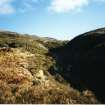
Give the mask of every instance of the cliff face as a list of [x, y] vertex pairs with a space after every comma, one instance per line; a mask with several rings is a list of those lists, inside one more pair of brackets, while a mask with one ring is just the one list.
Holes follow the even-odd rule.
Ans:
[[17, 33], [11, 32], [0, 32], [0, 92], [1, 96], [0, 99], [0, 103], [45, 103], [43, 104], [49, 103], [47, 104], [54, 103], [69, 103], [73, 104], [78, 103], [84, 104], [85, 103], [99, 103], [104, 102], [104, 83], [100, 82], [105, 80], [104, 74], [105, 64], [104, 54], [105, 29], [100, 29], [90, 32], [86, 33], [75, 38], [69, 42], [67, 41], [59, 41], [54, 39], [48, 38], [41, 38], [36, 36], [22, 35]]

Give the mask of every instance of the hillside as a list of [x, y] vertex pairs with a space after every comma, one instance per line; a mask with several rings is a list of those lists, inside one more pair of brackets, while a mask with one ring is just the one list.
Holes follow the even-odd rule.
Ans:
[[62, 75], [63, 78], [69, 82], [72, 86], [73, 87], [81, 91], [82, 91], [85, 89], [87, 89], [92, 90], [92, 91], [98, 99], [99, 100], [104, 103], [105, 103], [105, 88], [104, 84], [105, 78], [105, 28], [101, 28], [101, 29], [94, 30], [83, 34], [76, 37], [65, 45], [65, 46], [52, 49], [51, 47], [50, 52], [51, 52], [54, 59], [56, 59], [57, 63], [57, 66], [59, 66], [63, 68], [63, 69], [58, 71], [59, 74]]
[[[51, 104], [64, 103], [69, 104], [67, 103], [73, 104], [78, 103], [76, 104], [93, 103], [103, 103], [104, 101], [104, 85], [103, 88], [100, 81], [104, 81], [104, 69], [101, 68], [104, 67], [104, 53], [105, 29], [100, 29], [90, 32], [86, 33], [75, 38], [69, 42], [67, 41], [60, 41], [55, 39], [49, 38], [41, 38], [37, 36], [32, 36], [19, 34], [19, 33], [3, 31], [0, 32], [0, 96], [0, 103], [18, 103], [29, 104], [36, 103]], [[100, 92], [102, 86], [103, 94], [99, 94], [96, 92]], [[100, 86], [97, 91], [96, 85]], [[99, 80], [95, 78], [99, 75]], [[101, 66], [101, 64], [102, 60], [103, 62]]]

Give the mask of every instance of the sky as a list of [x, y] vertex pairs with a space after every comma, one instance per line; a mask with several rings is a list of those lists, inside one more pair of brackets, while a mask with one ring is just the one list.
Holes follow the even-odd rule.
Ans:
[[88, 31], [93, 30], [99, 28], [105, 27], [105, 0], [0, 0], [0, 30], [6, 30], [21, 33], [26, 34], [37, 35], [43, 37], [50, 37], [62, 40], [69, 40], [77, 36], [78, 35]]

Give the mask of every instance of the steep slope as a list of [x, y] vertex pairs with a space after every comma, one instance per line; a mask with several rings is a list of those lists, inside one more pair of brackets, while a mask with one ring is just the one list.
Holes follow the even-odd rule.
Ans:
[[90, 32], [85, 33], [76, 37], [72, 40], [66, 45], [63, 47], [56, 48], [52, 49], [50, 49], [50, 51], [57, 62], [56, 63], [56, 64], [59, 69], [59, 66], [63, 68], [58, 70], [58, 73], [63, 76], [63, 78], [70, 82], [72, 86], [82, 91], [86, 89], [92, 90], [97, 97], [101, 102], [105, 102], [105, 88], [104, 84], [105, 78], [105, 28], [101, 28], [101, 29], [94, 30]]
[[[0, 32], [0, 103], [11, 103], [9, 104], [16, 103], [31, 103], [29, 104], [36, 103], [50, 104], [57, 103], [99, 103], [96, 99], [94, 94], [90, 91], [88, 90], [81, 92], [77, 90], [72, 88], [69, 83], [66, 82], [62, 77], [57, 75], [56, 77], [50, 74], [51, 69], [53, 71], [57, 70], [56, 65], [56, 61], [51, 55], [49, 52], [49, 49], [54, 48], [56, 48], [60, 46], [64, 46], [67, 42], [64, 42], [56, 40], [47, 40], [50, 38], [42, 38], [25, 35], [21, 35], [17, 33], [11, 32], [7, 32], [3, 31], [5, 32]], [[60, 81], [57, 80], [58, 77]]]

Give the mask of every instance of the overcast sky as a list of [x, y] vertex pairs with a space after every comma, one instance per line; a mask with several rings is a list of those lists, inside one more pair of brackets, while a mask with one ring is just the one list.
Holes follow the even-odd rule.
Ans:
[[64, 40], [66, 39], [70, 39], [76, 36], [77, 35], [85, 32], [91, 30], [98, 28], [105, 27], [105, 0], [0, 0], [0, 29], [13, 31], [23, 33], [34, 34], [45, 37], [51, 37]]

